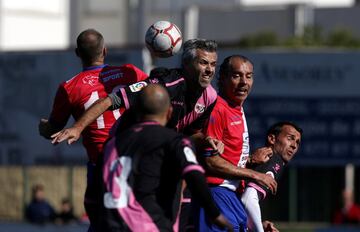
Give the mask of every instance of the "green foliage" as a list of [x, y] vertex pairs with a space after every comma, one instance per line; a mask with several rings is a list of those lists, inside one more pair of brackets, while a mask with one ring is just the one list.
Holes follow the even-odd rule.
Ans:
[[360, 38], [353, 36], [351, 32], [347, 30], [343, 29], [337, 29], [332, 31], [325, 37], [322, 32], [321, 28], [317, 26], [312, 27], [306, 27], [302, 36], [295, 36], [287, 38], [283, 41], [279, 41], [276, 34], [273, 32], [261, 32], [256, 34], [245, 36], [238, 41], [237, 46], [245, 48], [251, 48], [271, 46], [289, 47], [293, 48], [314, 47], [331, 47], [354, 48], [360, 48]]
[[305, 27], [303, 36], [302, 37], [303, 42], [305, 46], [318, 46], [322, 44], [322, 40], [321, 29], [320, 27], [315, 26], [313, 27]]
[[273, 46], [277, 46], [278, 44], [278, 42], [276, 34], [273, 32], [262, 32], [257, 34], [243, 37], [239, 42], [238, 45], [241, 47], [247, 47], [251, 48], [256, 47]]
[[330, 33], [326, 42], [327, 45], [331, 47], [360, 47], [360, 40], [352, 35], [350, 31], [343, 29], [338, 29], [336, 30], [335, 30]]

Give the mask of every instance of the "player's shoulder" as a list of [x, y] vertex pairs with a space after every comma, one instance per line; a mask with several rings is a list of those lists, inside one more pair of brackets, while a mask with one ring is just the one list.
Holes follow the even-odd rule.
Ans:
[[131, 133], [138, 134], [139, 138], [141, 138], [141, 141], [145, 141], [143, 145], [150, 146], [168, 146], [173, 143], [173, 141], [177, 138], [182, 135], [178, 133], [172, 129], [162, 126], [156, 123], [150, 122], [145, 122], [143, 123], [139, 123], [134, 125], [130, 128], [129, 128], [131, 132], [128, 133]]
[[166, 84], [166, 86], [170, 86], [175, 85], [181, 83], [186, 80], [183, 77], [181, 70], [182, 69], [170, 69], [163, 67], [159, 67], [152, 69], [149, 76], [151, 80], [158, 80]]
[[181, 140], [185, 136], [177, 132], [173, 129], [163, 126], [158, 125], [157, 127], [156, 125], [152, 127], [154, 128], [148, 128], [149, 135], [150, 137], [154, 137], [155, 139], [160, 140], [166, 143], [172, 143], [175, 141]]
[[78, 73], [70, 78], [70, 79], [67, 80], [62, 82], [61, 84], [64, 85], [70, 84], [83, 76], [83, 72], [79, 72], [81, 73]]
[[217, 96], [216, 100], [216, 104], [215, 105], [214, 110], [219, 110], [217, 111], [223, 112], [225, 108], [226, 109], [228, 105], [228, 104], [222, 97], [218, 96]]
[[118, 70], [118, 71], [126, 74], [127, 75], [131, 74], [136, 75], [142, 75], [146, 76], [148, 75], [144, 72], [138, 67], [133, 64], [132, 64], [129, 63], [118, 66], [110, 66], [106, 67], [110, 70], [112, 69], [114, 70]]
[[212, 85], [210, 85], [204, 90], [204, 94], [203, 94], [205, 98], [205, 101], [209, 103], [207, 104], [211, 104], [215, 102], [216, 100], [217, 102], [217, 98], [218, 96], [216, 90], [214, 89]]
[[[160, 125], [158, 126], [154, 126], [154, 128], [149, 130], [150, 131], [152, 135], [163, 137], [164, 139], [169, 138], [173, 138], [179, 136], [180, 134], [178, 133], [173, 129], [168, 128], [164, 126], [160, 126]], [[154, 133], [155, 131], [160, 132], [158, 133]]]
[[[89, 76], [86, 72], [82, 72], [78, 73], [69, 79], [65, 81], [63, 81], [60, 85], [66, 89], [69, 88], [73, 88], [73, 87], [78, 85], [82, 83], [85, 84], [89, 82], [95, 81], [93, 77]], [[97, 77], [96, 80], [97, 82]]]
[[135, 70], [139, 70], [139, 68], [133, 64], [128, 63], [126, 64], [125, 64], [119, 67], [125, 68], [123, 69]]

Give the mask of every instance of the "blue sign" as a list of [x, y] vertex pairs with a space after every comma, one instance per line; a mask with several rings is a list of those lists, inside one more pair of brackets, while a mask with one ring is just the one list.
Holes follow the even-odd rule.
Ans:
[[360, 97], [348, 98], [308, 98], [304, 97], [300, 98], [272, 97], [255, 97], [250, 96], [247, 100], [244, 106], [247, 118], [250, 135], [250, 141], [252, 150], [264, 145], [267, 129], [274, 123], [280, 121], [291, 121], [300, 126], [303, 130], [302, 142], [299, 151], [294, 159], [291, 163], [293, 165], [344, 165], [348, 163], [360, 164]]

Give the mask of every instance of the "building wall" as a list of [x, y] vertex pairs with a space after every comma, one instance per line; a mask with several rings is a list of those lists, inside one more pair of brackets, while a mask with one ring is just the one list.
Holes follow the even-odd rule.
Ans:
[[94, 0], [78, 0], [76, 1], [71, 1], [71, 5], [70, 9], [71, 13], [71, 34], [69, 40], [71, 45], [75, 46], [76, 36], [82, 31], [89, 28], [93, 28], [102, 33], [108, 46], [124, 46], [129, 40], [127, 36], [128, 32], [128, 0], [104, 0], [100, 1]]
[[287, 37], [292, 35], [294, 30], [293, 21], [293, 10], [286, 8], [267, 9], [263, 10], [255, 9], [231, 8], [223, 9], [211, 9], [201, 8], [199, 14], [199, 32], [198, 37], [212, 39], [222, 42], [234, 42], [240, 40], [243, 36], [266, 31], [266, 32], [273, 31], [281, 38]]
[[33, 0], [35, 1], [19, 0], [15, 1], [9, 0], [1, 0], [0, 11], [0, 51], [16, 50], [63, 49], [68, 48], [69, 20], [69, 0], [55, 0], [49, 1]]
[[[346, 8], [313, 8], [313, 6], [305, 4], [285, 5], [247, 6], [236, 0], [228, 0], [218, 5], [218, 1], [180, 1], [158, 0], [154, 1], [138, 0], [79, 0], [75, 1], [63, 0], [44, 1], [40, 0], [29, 1], [25, 0], [0, 0], [0, 50], [4, 51], [21, 50], [27, 50], [64, 49], [75, 46], [76, 37], [83, 29], [94, 28], [100, 31], [104, 36], [108, 46], [119, 47], [134, 45], [139, 46], [144, 46], [144, 35], [147, 28], [156, 21], [167, 20], [174, 22], [186, 34], [184, 38], [188, 39], [188, 31], [196, 31], [189, 36], [214, 39], [220, 42], [229, 43], [238, 41], [243, 36], [272, 30], [281, 39], [300, 34], [303, 30], [299, 28], [308, 25], [316, 25], [321, 27], [325, 33], [337, 28], [344, 28], [350, 30], [356, 35], [360, 36], [360, 30], [357, 23], [360, 19], [360, 9], [358, 5]], [[196, 6], [198, 10], [197, 19], [188, 23], [185, 18], [190, 6]], [[299, 23], [298, 15], [304, 14]]]
[[315, 25], [320, 26], [325, 34], [327, 34], [335, 29], [344, 29], [350, 31], [355, 36], [360, 37], [360, 29], [359, 25], [360, 19], [360, 6], [359, 5], [349, 8], [320, 8], [315, 10]]

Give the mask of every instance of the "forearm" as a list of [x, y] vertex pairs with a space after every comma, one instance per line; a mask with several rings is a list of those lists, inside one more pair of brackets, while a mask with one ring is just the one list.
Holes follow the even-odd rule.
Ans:
[[97, 100], [92, 106], [90, 106], [80, 118], [81, 119], [77, 120], [73, 126], [73, 127], [78, 129], [81, 131], [82, 131], [90, 124], [94, 121], [103, 113], [110, 107], [112, 106], [112, 102], [110, 98], [108, 97]]
[[205, 160], [207, 167], [206, 166], [207, 171], [224, 178], [231, 179], [243, 179], [247, 178], [248, 179], [257, 180], [260, 178], [258, 173], [250, 169], [244, 168], [239, 167], [234, 165], [228, 161], [219, 156], [214, 156], [210, 157], [207, 157]]
[[261, 210], [260, 208], [258, 194], [256, 189], [249, 187], [247, 187], [242, 195], [241, 200], [247, 213], [248, 217], [248, 222], [249, 222], [248, 226], [250, 227], [251, 231], [255, 231], [260, 232], [264, 231], [263, 228], [261, 216]]
[[198, 151], [202, 150], [204, 148], [205, 142], [205, 137], [203, 133], [199, 131], [194, 133], [189, 137], [192, 139], [192, 140], [197, 150]]

